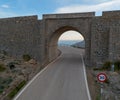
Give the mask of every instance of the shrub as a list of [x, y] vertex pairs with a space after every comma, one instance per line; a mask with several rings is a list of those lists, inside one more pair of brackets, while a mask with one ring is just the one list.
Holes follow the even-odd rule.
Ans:
[[14, 80], [10, 77], [6, 78], [0, 77], [0, 95], [4, 90], [4, 89], [9, 87], [10, 83]]
[[9, 64], [7, 65], [11, 70], [15, 68], [14, 62], [9, 62], [11, 63], [7, 63]]
[[109, 85], [110, 84], [110, 80], [108, 79], [104, 82]]
[[95, 71], [100, 70], [102, 69], [100, 67], [96, 67], [92, 69]]
[[7, 86], [8, 85], [14, 80], [10, 77], [9, 77], [5, 79], [2, 83]]
[[16, 88], [11, 91], [8, 95], [8, 96], [11, 100], [19, 91], [26, 83], [25, 79], [24, 81], [21, 82]]
[[114, 64], [115, 66], [115, 70], [118, 70], [116, 71], [120, 70], [120, 61], [116, 61]]
[[6, 55], [8, 55], [8, 53], [4, 50], [3, 49], [3, 54]]
[[3, 92], [5, 87], [2, 85], [0, 85], [0, 94]]
[[31, 58], [31, 56], [27, 54], [24, 54], [23, 57], [24, 62], [25, 61], [29, 61]]
[[21, 61], [19, 60], [15, 60], [14, 59], [13, 64], [20, 65]]
[[102, 67], [97, 67], [93, 68], [94, 71], [98, 70], [102, 71], [103, 70], [110, 70], [111, 68], [111, 64], [113, 64], [109, 61], [108, 61], [104, 63]]
[[100, 100], [101, 98], [100, 94], [97, 94], [96, 99], [96, 100]]
[[108, 61], [104, 63], [102, 69], [105, 70], [110, 70], [111, 68], [111, 64], [113, 64], [109, 61]]
[[0, 50], [0, 53], [5, 55], [9, 55], [8, 54], [5, 50]]
[[0, 72], [6, 71], [4, 70], [7, 69], [3, 66], [6, 66], [4, 64], [0, 64]]

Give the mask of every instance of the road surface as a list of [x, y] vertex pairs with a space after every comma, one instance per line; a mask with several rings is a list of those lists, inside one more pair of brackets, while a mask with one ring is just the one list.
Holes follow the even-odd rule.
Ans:
[[82, 52], [83, 54], [82, 50], [73, 48], [71, 47], [60, 47], [61, 52], [62, 50], [62, 55], [53, 63], [49, 64], [46, 69], [42, 73], [38, 74], [36, 78], [32, 79], [35, 81], [32, 81], [18, 94], [14, 100], [90, 100], [89, 97], [88, 92], [86, 86], [84, 70], [83, 62], [81, 56]]

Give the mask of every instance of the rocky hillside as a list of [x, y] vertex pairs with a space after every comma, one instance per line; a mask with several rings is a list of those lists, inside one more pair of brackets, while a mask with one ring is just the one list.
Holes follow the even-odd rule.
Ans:
[[72, 45], [71, 46], [79, 48], [85, 48], [85, 41], [81, 41], [81, 42], [76, 43]]
[[12, 100], [12, 99], [23, 86], [34, 76], [41, 70], [41, 65], [35, 60], [29, 57], [29, 55], [24, 55], [22, 59], [17, 59], [8, 55], [7, 54], [5, 51], [0, 51], [0, 100]]

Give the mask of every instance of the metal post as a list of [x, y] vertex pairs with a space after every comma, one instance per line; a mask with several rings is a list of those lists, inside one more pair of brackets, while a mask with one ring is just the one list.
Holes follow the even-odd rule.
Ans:
[[101, 85], [100, 96], [100, 100], [104, 100], [102, 99], [103, 97], [103, 83], [101, 81]]
[[114, 62], [115, 58], [114, 60], [115, 47], [115, 43], [113, 43], [112, 56], [112, 60], [111, 71], [115, 72], [114, 71], [114, 67], [115, 69]]
[[111, 66], [111, 71], [115, 72], [114, 71], [114, 66], [115, 68], [114, 64], [114, 62]]

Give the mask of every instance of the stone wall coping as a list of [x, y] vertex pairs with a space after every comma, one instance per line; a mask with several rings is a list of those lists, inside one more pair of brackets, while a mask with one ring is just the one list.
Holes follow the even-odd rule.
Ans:
[[49, 19], [60, 18], [58, 19], [63, 18], [61, 19], [66, 18], [75, 18], [88, 17], [95, 17], [95, 12], [88, 12], [84, 13], [69, 13], [55, 14], [45, 14], [43, 15], [43, 19]]
[[0, 18], [0, 21], [9, 20], [38, 20], [38, 16], [36, 15], [33, 15], [29, 16], [24, 16], [14, 17], [4, 18]]
[[120, 10], [116, 10], [114, 11], [103, 11], [102, 13], [102, 17], [109, 18], [120, 18]]

